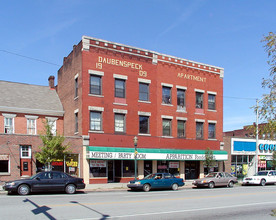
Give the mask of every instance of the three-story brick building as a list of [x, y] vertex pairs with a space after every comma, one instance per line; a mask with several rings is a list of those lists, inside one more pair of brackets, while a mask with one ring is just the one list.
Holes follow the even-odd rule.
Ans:
[[194, 179], [204, 174], [204, 165], [205, 151], [208, 147], [213, 151], [217, 164], [215, 169], [223, 170], [223, 161], [227, 160], [227, 152], [223, 151], [223, 82], [224, 70], [221, 68], [147, 50], [94, 38], [83, 36], [81, 41], [64, 60], [63, 65], [58, 72], [58, 94], [64, 108], [64, 135], [82, 135], [84, 142], [84, 176], [86, 183], [126, 182], [134, 177], [134, 148], [133, 137], [138, 136], [137, 152], [138, 166], [138, 174], [140, 178], [152, 172], [169, 172], [186, 179]]

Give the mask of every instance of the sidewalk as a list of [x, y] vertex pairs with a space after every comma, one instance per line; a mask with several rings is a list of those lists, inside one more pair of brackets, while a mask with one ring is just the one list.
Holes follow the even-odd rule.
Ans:
[[[108, 191], [121, 190], [127, 190], [129, 189], [127, 186], [128, 183], [108, 183], [106, 184], [86, 184], [86, 186], [84, 190], [82, 191], [89, 192], [93, 192], [91, 191], [100, 192]], [[192, 184], [193, 180], [187, 180], [186, 182], [185, 180], [185, 185], [183, 187], [179, 187], [179, 189], [190, 188], [192, 188]], [[3, 190], [2, 186], [4, 183], [5, 182], [1, 182], [0, 185], [0, 194], [4, 194], [7, 193], [7, 192]]]

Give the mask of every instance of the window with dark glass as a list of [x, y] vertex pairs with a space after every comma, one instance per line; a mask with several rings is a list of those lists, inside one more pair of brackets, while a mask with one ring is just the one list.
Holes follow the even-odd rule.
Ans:
[[209, 123], [208, 128], [208, 138], [211, 139], [215, 139], [216, 137], [215, 133], [216, 135], [216, 124], [214, 123]]
[[78, 112], [76, 112], [75, 115], [75, 132], [78, 132]]
[[149, 84], [145, 83], [139, 83], [139, 100], [144, 101], [149, 101]]
[[123, 160], [123, 177], [134, 177], [135, 173], [135, 165], [133, 160]]
[[203, 139], [203, 127], [204, 123], [202, 122], [196, 122], [196, 139]]
[[185, 138], [185, 132], [186, 128], [185, 130], [186, 122], [187, 121], [182, 120], [178, 120], [177, 123], [177, 131], [178, 137], [183, 138]]
[[139, 116], [139, 133], [144, 134], [148, 134], [149, 132], [149, 117], [147, 116]]
[[78, 97], [78, 78], [75, 78], [75, 98]]
[[119, 79], [115, 79], [115, 97], [120, 98], [125, 98], [125, 80]]
[[181, 89], [177, 89], [177, 109], [185, 109], [185, 90]]
[[203, 93], [199, 92], [196, 92], [196, 108], [202, 109], [203, 107]]
[[115, 114], [115, 132], [120, 132], [125, 133], [125, 115], [123, 114]]
[[167, 104], [171, 104], [171, 88], [169, 87], [163, 86], [162, 89], [162, 103]]
[[169, 119], [163, 119], [162, 123], [163, 131], [163, 136], [171, 136], [171, 120]]
[[89, 175], [91, 178], [96, 177], [107, 177], [107, 161], [105, 160], [90, 160], [90, 175]]
[[211, 110], [216, 110], [216, 96], [212, 94], [208, 94], [208, 109]]
[[103, 94], [102, 93], [102, 81], [101, 76], [91, 75], [90, 76], [90, 94], [99, 95]]
[[101, 131], [102, 129], [102, 113], [97, 111], [91, 111], [90, 114], [90, 130], [93, 131]]

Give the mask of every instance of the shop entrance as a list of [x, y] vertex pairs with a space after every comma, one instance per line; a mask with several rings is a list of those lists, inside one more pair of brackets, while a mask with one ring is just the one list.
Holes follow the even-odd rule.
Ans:
[[200, 165], [200, 161], [186, 161], [185, 164], [185, 179], [197, 179], [199, 176]]
[[116, 182], [120, 182], [122, 174], [122, 161], [120, 160], [108, 160], [108, 183]]
[[114, 182], [114, 160], [108, 160], [108, 182]]

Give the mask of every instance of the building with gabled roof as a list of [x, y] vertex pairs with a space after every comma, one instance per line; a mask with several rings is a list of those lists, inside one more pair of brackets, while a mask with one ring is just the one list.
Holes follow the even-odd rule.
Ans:
[[[35, 157], [35, 153], [39, 151], [39, 146], [43, 146], [39, 135], [44, 133], [44, 122], [47, 120], [52, 126], [52, 132], [55, 133], [63, 134], [63, 124], [64, 110], [55, 88], [54, 83], [54, 78], [52, 75], [49, 79], [49, 86], [43, 86], [4, 81], [0, 81], [0, 89], [1, 93], [0, 100], [0, 180], [5, 181], [30, 176], [42, 169], [44, 165], [39, 163]], [[56, 162], [54, 168], [63, 171], [76, 170], [70, 174], [79, 175], [81, 166], [79, 161], [82, 156], [82, 137], [66, 137], [65, 143], [70, 143], [72, 151], [72, 155], [68, 156], [67, 161], [70, 163], [71, 159], [79, 164], [75, 167], [69, 168], [66, 164], [66, 160]]]

